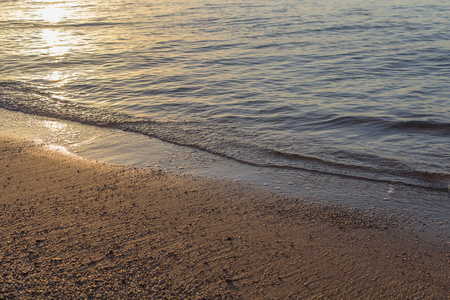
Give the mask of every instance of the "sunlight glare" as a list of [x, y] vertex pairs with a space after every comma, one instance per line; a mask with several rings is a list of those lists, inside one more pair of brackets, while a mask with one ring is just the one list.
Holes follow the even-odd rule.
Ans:
[[71, 78], [71, 76], [62, 72], [56, 70], [47, 74], [46, 78], [45, 79], [52, 82], [53, 86], [57, 86], [59, 87], [64, 85], [68, 83], [70, 79], [72, 79], [74, 78], [73, 74]]
[[62, 19], [66, 17], [66, 11], [62, 8], [55, 5], [49, 5], [44, 8], [41, 12], [43, 19], [48, 22], [53, 23], [57, 23], [61, 21]]
[[42, 122], [43, 126], [51, 130], [52, 131], [56, 131], [58, 132], [67, 127], [67, 124], [61, 123], [61, 122], [45, 120], [45, 121]]
[[52, 56], [61, 56], [69, 52], [70, 48], [67, 44], [63, 39], [59, 30], [45, 29], [42, 32], [42, 36], [48, 46], [48, 54]]

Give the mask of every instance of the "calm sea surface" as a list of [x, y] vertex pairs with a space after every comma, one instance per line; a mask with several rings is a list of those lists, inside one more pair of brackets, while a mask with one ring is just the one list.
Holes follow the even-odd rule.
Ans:
[[195, 148], [253, 166], [330, 175], [369, 182], [393, 184], [415, 188], [423, 192], [442, 193], [443, 201], [449, 203], [448, 191], [450, 182], [450, 2], [446, 0], [389, 1], [235, 0], [156, 0], [128, 1], [120, 0], [10, 1], [0, 0], [0, 108], [140, 133], [166, 141]]

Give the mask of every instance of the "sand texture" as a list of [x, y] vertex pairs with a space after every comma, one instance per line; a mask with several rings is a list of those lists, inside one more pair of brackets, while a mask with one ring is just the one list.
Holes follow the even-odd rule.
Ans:
[[398, 229], [375, 217], [261, 191], [242, 184], [180, 175], [154, 170], [137, 169], [94, 162], [47, 150], [33, 143], [2, 136], [0, 142], [0, 299], [449, 299], [449, 256], [445, 244], [439, 247]]

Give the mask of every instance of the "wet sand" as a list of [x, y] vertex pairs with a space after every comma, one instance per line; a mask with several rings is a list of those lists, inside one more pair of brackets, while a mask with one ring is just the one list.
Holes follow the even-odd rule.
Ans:
[[34, 299], [39, 298], [82, 299], [319, 299], [449, 299], [450, 269], [448, 247], [403, 231], [383, 217], [313, 203], [307, 199], [290, 198], [236, 183], [174, 174], [157, 170], [147, 170], [99, 163], [49, 150], [30, 142], [0, 135], [0, 299]]

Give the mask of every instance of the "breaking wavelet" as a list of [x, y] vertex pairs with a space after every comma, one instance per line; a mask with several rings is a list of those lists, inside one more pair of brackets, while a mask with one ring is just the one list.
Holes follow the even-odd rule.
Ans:
[[[44, 89], [19, 81], [2, 81], [0, 85], [0, 107], [11, 110], [32, 114], [77, 122], [90, 125], [113, 128], [138, 133], [183, 146], [191, 147], [247, 164], [260, 167], [294, 169], [356, 179], [405, 185], [436, 190], [447, 191], [450, 180], [450, 174], [417, 170], [398, 160], [385, 158], [374, 155], [352, 153], [341, 150], [339, 156], [353, 157], [353, 160], [346, 159], [347, 163], [325, 159], [312, 155], [305, 155], [254, 144], [245, 140], [233, 141], [233, 136], [215, 135], [214, 131], [218, 126], [211, 124], [185, 124], [190, 122], [157, 121], [144, 117], [136, 117], [129, 114], [117, 112], [103, 108], [98, 108], [68, 100], [61, 99]], [[408, 130], [431, 129], [443, 133], [448, 129], [448, 125], [429, 122], [412, 121], [408, 122], [390, 122], [386, 120], [368, 117], [339, 117], [334, 119], [321, 122], [321, 126], [340, 126], [369, 125], [382, 126]], [[209, 127], [211, 132], [200, 132]], [[199, 138], [199, 132], [204, 136]]]

